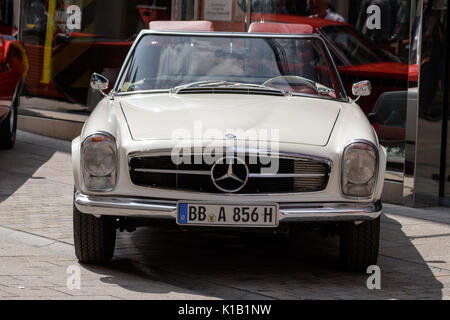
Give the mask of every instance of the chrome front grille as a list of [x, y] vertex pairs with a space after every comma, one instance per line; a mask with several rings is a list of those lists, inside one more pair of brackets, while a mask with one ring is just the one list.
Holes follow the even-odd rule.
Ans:
[[[270, 167], [270, 165], [264, 165], [257, 159], [247, 155], [244, 160], [248, 168], [248, 179], [243, 188], [236, 194], [261, 194], [315, 192], [323, 190], [327, 187], [330, 170], [329, 162], [315, 159], [283, 157], [278, 158], [279, 164], [278, 172], [272, 174], [261, 173], [261, 169]], [[191, 159], [191, 164], [174, 164], [170, 155], [157, 155], [153, 156], [143, 155], [129, 157], [129, 169], [131, 181], [136, 185], [147, 187], [185, 191], [192, 191], [208, 193], [223, 193], [212, 181], [211, 172], [213, 165], [202, 163], [196, 163], [193, 155]]]
[[[321, 190], [325, 188], [328, 181], [329, 167], [328, 165], [323, 163], [310, 161], [294, 161], [294, 173], [299, 174], [314, 174], [318, 176], [306, 176], [299, 178], [294, 178], [293, 185], [294, 190], [306, 190], [306, 191], [313, 190]], [[322, 178], [326, 176], [326, 179]], [[296, 191], [294, 192], [300, 192]]]

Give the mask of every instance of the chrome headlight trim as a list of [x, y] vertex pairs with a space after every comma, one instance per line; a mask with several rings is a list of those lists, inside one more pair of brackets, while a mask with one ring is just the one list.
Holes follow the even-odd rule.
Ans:
[[[341, 192], [344, 197], [353, 200], [366, 200], [371, 199], [374, 195], [375, 191], [377, 187], [379, 171], [379, 161], [380, 157], [378, 148], [375, 144], [370, 141], [361, 139], [362, 140], [355, 140], [346, 145], [343, 152], [341, 159], [341, 182], [340, 184], [341, 188]], [[344, 190], [345, 179], [344, 175], [345, 171], [345, 157], [349, 149], [356, 144], [365, 144], [371, 147], [375, 154], [375, 161], [373, 178], [369, 179], [367, 183], [373, 182], [372, 190], [369, 195], [365, 196], [357, 196], [345, 193]]]
[[[96, 131], [85, 138], [81, 144], [80, 165], [81, 174], [83, 179], [83, 183], [86, 189], [90, 191], [99, 192], [107, 192], [111, 191], [115, 188], [117, 179], [118, 163], [118, 156], [116, 140], [114, 136], [107, 132], [101, 131]], [[114, 161], [114, 167], [108, 175], [102, 176], [97, 176], [93, 175], [86, 169], [85, 160], [85, 149], [92, 143], [107, 143], [111, 149], [113, 153]], [[104, 183], [104, 187], [98, 187], [94, 185], [97, 184], [101, 185], [102, 181]], [[93, 141], [94, 137], [100, 139], [99, 141]]]

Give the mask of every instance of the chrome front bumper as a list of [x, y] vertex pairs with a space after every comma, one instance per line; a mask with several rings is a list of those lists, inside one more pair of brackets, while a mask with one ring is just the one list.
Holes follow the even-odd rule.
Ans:
[[[142, 218], [167, 219], [176, 220], [177, 210], [177, 201], [173, 200], [164, 200], [144, 198], [113, 197], [99, 196], [89, 196], [76, 192], [74, 198], [74, 204], [80, 212], [97, 216], [103, 215]], [[380, 216], [382, 208], [382, 202], [378, 201], [370, 204], [361, 203], [280, 203], [278, 220], [283, 223], [288, 222], [315, 222], [338, 221], [363, 221], [376, 219]]]

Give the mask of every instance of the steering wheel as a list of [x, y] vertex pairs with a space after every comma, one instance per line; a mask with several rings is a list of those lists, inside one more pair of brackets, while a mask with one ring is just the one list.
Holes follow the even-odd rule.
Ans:
[[312, 89], [319, 95], [319, 93], [318, 89], [309, 79], [298, 76], [278, 76], [268, 80], [263, 83], [264, 86], [270, 86], [271, 84], [280, 80], [285, 80], [288, 82], [290, 81], [300, 83]]

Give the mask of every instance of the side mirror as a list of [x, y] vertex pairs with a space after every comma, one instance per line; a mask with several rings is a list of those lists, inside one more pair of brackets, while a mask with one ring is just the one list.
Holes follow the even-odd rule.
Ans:
[[358, 97], [358, 99], [363, 96], [370, 96], [372, 92], [372, 87], [370, 81], [366, 80], [364, 81], [363, 81], [353, 84], [352, 88], [352, 92], [354, 96]]
[[103, 91], [103, 90], [107, 90], [109, 87], [109, 80], [105, 77], [99, 74], [95, 73], [93, 73], [90, 80], [90, 84], [91, 88], [95, 90], [99, 90], [105, 97], [106, 95]]

